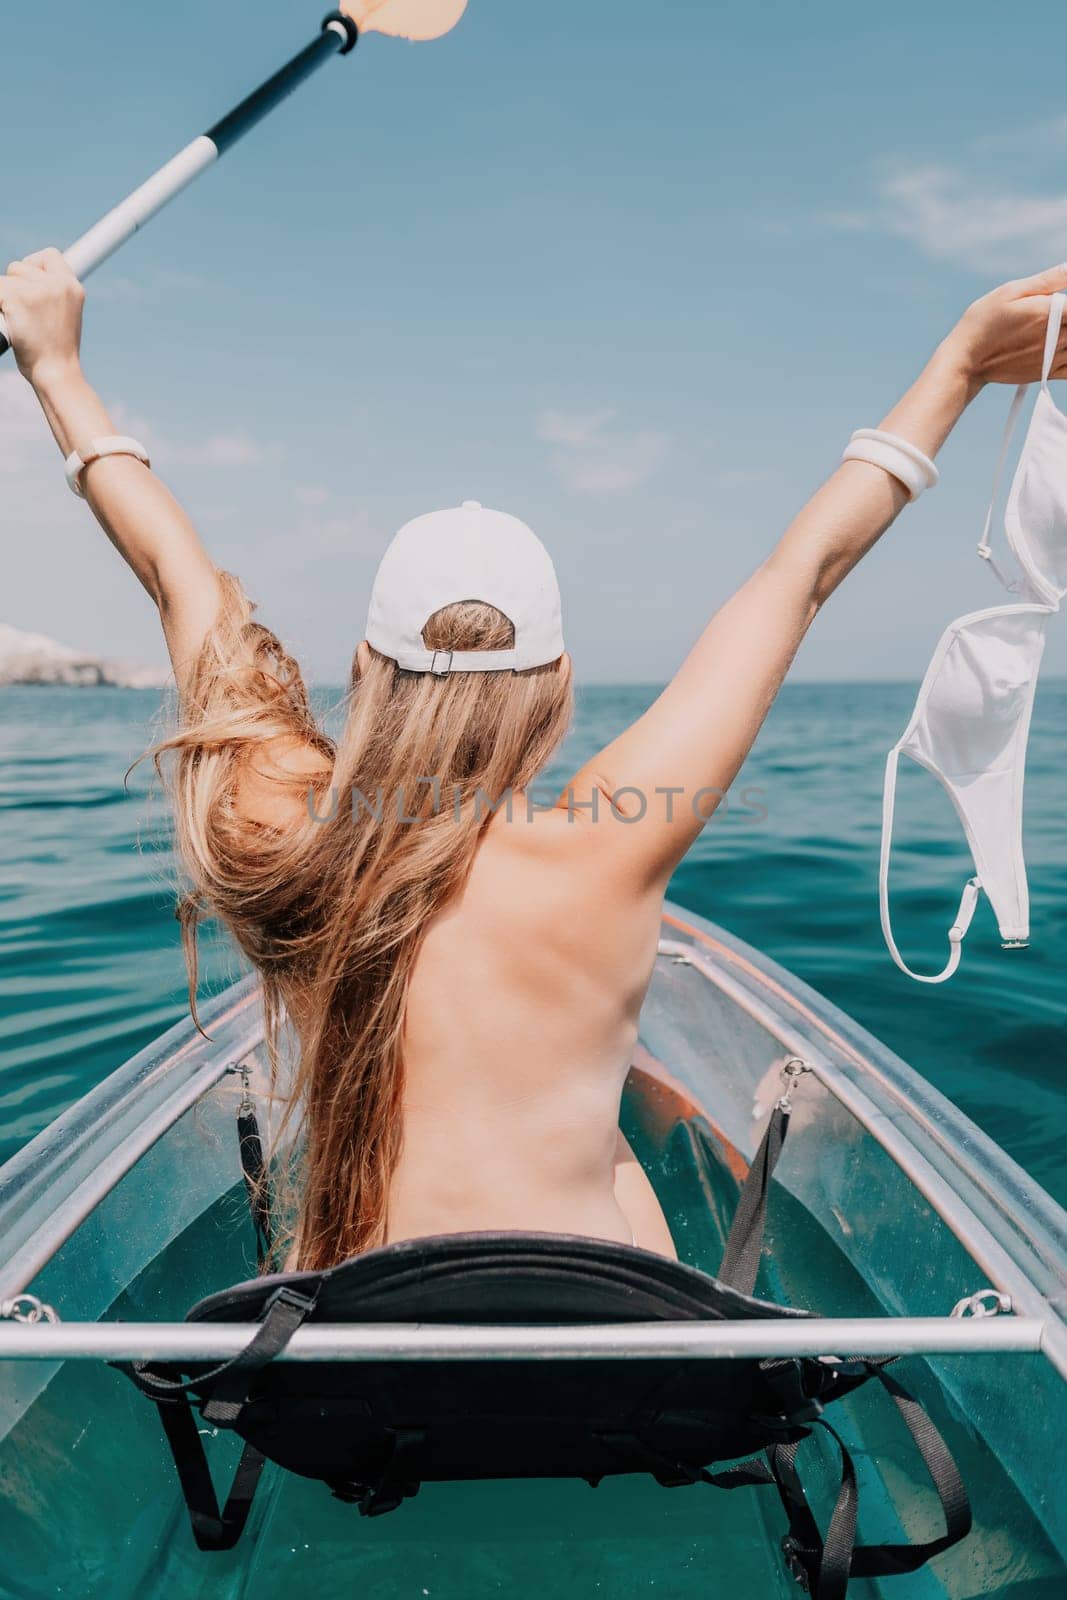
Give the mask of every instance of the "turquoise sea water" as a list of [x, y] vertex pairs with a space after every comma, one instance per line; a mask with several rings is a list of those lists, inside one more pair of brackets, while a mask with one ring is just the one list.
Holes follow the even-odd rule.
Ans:
[[[1032, 945], [1026, 951], [1002, 951], [991, 912], [983, 901], [965, 946], [961, 972], [945, 986], [919, 986], [896, 971], [882, 944], [876, 908], [883, 755], [904, 725], [914, 697], [913, 684], [786, 685], [731, 797], [675, 876], [671, 897], [729, 928], [802, 976], [863, 1023], [958, 1103], [1062, 1202], [1067, 1202], [1067, 1176], [1061, 1154], [1067, 1121], [1067, 821], [1063, 800], [1067, 750], [1067, 682], [1047, 682], [1038, 689], [1027, 782], [1026, 842], [1032, 897]], [[0, 1161], [75, 1098], [183, 1013], [185, 1001], [165, 807], [145, 765], [123, 786], [123, 773], [151, 740], [161, 698], [150, 691], [26, 689], [0, 689]], [[932, 779], [905, 763], [898, 812], [892, 901], [898, 941], [918, 970], [937, 971], [970, 861], [953, 812]], [[646, 707], [656, 690], [631, 686], [582, 690], [574, 733], [549, 777], [559, 780]], [[205, 948], [204, 977], [214, 985], [237, 972], [233, 960], [219, 943]]]

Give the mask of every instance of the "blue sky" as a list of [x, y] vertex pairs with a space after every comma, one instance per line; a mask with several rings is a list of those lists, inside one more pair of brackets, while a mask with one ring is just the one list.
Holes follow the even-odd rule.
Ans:
[[[968, 301], [996, 281], [1067, 257], [1067, 94], [1063, 83], [1062, 6], [1035, 2], [1020, 25], [1002, 4], [796, 5], [475, 0], [451, 37], [419, 47], [369, 36], [348, 60], [333, 62], [91, 280], [84, 361], [125, 428], [144, 434], [218, 560], [236, 570], [317, 679], [339, 680], [360, 634], [374, 565], [391, 531], [414, 513], [474, 496], [529, 519], [558, 560], [570, 645], [584, 681], [655, 680], [669, 675], [711, 612], [758, 562], [859, 425], [876, 423]], [[321, 8], [271, 0], [197, 0], [179, 7], [67, 2], [51, 5], [47, 28], [31, 6], [5, 16], [0, 145], [5, 150], [0, 255], [67, 241], [313, 35]], [[795, 670], [803, 678], [919, 677], [944, 622], [999, 595], [974, 556], [1007, 392], [984, 394], [943, 453], [943, 485], [903, 518], [820, 618]], [[160, 659], [154, 614], [62, 482], [58, 460], [7, 362], [0, 378], [0, 619], [111, 654]], [[1046, 671], [1067, 671], [1067, 627], [1052, 629]]]

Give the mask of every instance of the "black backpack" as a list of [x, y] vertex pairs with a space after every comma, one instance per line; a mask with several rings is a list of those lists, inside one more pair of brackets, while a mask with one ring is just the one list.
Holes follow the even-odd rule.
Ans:
[[[189, 1322], [259, 1322], [259, 1332], [240, 1354], [219, 1366], [121, 1366], [143, 1392], [157, 1403], [200, 1549], [228, 1550], [240, 1539], [264, 1460], [324, 1484], [371, 1517], [395, 1509], [425, 1482], [468, 1479], [578, 1477], [594, 1485], [608, 1475], [641, 1472], [667, 1487], [699, 1482], [723, 1488], [775, 1485], [789, 1521], [782, 1549], [793, 1576], [819, 1600], [839, 1600], [852, 1577], [911, 1572], [964, 1537], [972, 1524], [966, 1494], [947, 1446], [922, 1408], [885, 1370], [885, 1360], [644, 1358], [612, 1353], [578, 1359], [277, 1361], [296, 1328], [309, 1324], [573, 1325], [800, 1318], [811, 1314], [753, 1298], [770, 1175], [784, 1139], [789, 1114], [777, 1109], [741, 1194], [720, 1278], [638, 1248], [582, 1237], [530, 1233], [480, 1233], [411, 1240], [375, 1250], [328, 1270], [262, 1276], [203, 1299], [188, 1312]], [[886, 1387], [910, 1430], [943, 1505], [946, 1532], [925, 1544], [855, 1547], [857, 1486], [851, 1457], [823, 1414], [825, 1408], [872, 1377]], [[824, 1540], [810, 1509], [796, 1468], [797, 1447], [816, 1425], [828, 1429], [841, 1448], [842, 1485]], [[190, 1396], [205, 1422], [240, 1434], [246, 1444], [226, 1505], [219, 1509]]]

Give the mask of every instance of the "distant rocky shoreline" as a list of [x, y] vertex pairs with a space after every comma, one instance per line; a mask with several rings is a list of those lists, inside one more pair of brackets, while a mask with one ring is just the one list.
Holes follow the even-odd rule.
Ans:
[[45, 636], [25, 632], [0, 622], [0, 687], [18, 685], [84, 687], [162, 688], [171, 680], [169, 669], [100, 657], [73, 649]]

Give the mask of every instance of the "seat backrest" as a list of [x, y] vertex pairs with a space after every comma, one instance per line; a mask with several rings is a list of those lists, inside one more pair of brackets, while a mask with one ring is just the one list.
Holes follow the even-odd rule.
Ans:
[[550, 1233], [482, 1232], [407, 1240], [366, 1253], [325, 1271], [264, 1275], [204, 1298], [188, 1311], [187, 1321], [257, 1321], [271, 1296], [288, 1285], [316, 1299], [312, 1320], [330, 1322], [392, 1322], [423, 1321], [454, 1324], [564, 1324], [704, 1319], [803, 1318], [808, 1313], [756, 1299], [730, 1288], [697, 1269], [640, 1248], [585, 1237]]
[[[418, 1477], [425, 1480], [506, 1476], [571, 1476], [591, 1478], [648, 1467], [647, 1451], [690, 1467], [739, 1456], [802, 1433], [756, 1359], [661, 1361], [607, 1357], [577, 1360], [273, 1363], [255, 1375], [235, 1426], [244, 1437], [284, 1467], [337, 1485], [377, 1481], [391, 1456], [399, 1430], [420, 1436]], [[742, 1295], [691, 1267], [636, 1248], [582, 1237], [549, 1234], [483, 1233], [406, 1241], [365, 1254], [322, 1273], [281, 1274], [251, 1280], [203, 1300], [189, 1311], [190, 1321], [259, 1321], [281, 1290], [295, 1291], [313, 1301], [307, 1322], [550, 1325], [801, 1317], [808, 1315]], [[833, 1386], [832, 1372], [811, 1362], [812, 1379], [821, 1391]], [[214, 1386], [191, 1369], [194, 1393], [207, 1403]], [[641, 1439], [646, 1458], [637, 1464], [621, 1439]]]

